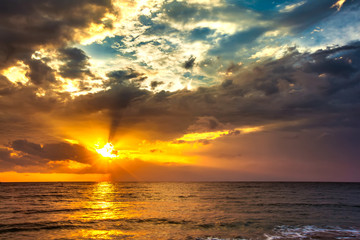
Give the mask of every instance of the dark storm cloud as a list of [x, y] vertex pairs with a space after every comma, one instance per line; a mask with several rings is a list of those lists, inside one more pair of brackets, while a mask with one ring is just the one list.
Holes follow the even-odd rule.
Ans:
[[[104, 110], [110, 115], [111, 120], [109, 132], [109, 140], [112, 140], [121, 122], [123, 116], [123, 112], [129, 105], [146, 97], [150, 93], [146, 90], [140, 90], [138, 82], [143, 80], [142, 74], [140, 74], [131, 69], [127, 71], [114, 71], [109, 73], [108, 76], [110, 80], [110, 84], [111, 88], [109, 90], [103, 91], [93, 94], [88, 94], [77, 98], [66, 107], [65, 114], [73, 112], [76, 114], [85, 114], [97, 112]], [[131, 82], [128, 80], [134, 80]]]
[[[162, 127], [159, 131], [185, 131], [187, 127], [195, 122], [197, 117], [206, 116], [212, 116], [224, 123], [230, 123], [236, 126], [262, 124], [277, 121], [288, 121], [306, 119], [306, 124], [302, 127], [339, 126], [346, 125], [350, 127], [358, 126], [359, 117], [354, 109], [360, 109], [359, 86], [360, 62], [358, 57], [360, 50], [356, 42], [352, 45], [347, 47], [347, 52], [341, 47], [312, 53], [299, 53], [294, 49], [290, 49], [287, 55], [280, 59], [268, 61], [254, 65], [246, 69], [239, 70], [237, 75], [225, 80], [221, 85], [204, 88], [200, 87], [195, 91], [189, 91], [183, 90], [171, 93], [160, 92], [155, 94], [148, 94], [140, 101], [134, 102], [128, 107], [139, 111], [132, 111], [131, 121], [140, 121], [145, 118], [149, 121], [160, 121], [159, 117], [163, 116], [168, 120], [160, 122]], [[335, 73], [332, 68], [322, 67], [330, 61], [340, 61]], [[338, 74], [342, 72], [348, 72], [345, 74]]]
[[25, 62], [28, 64], [30, 70], [27, 74], [27, 76], [30, 80], [30, 81], [36, 85], [40, 85], [44, 83], [54, 83], [55, 81], [54, 70], [51, 68], [45, 63], [40, 60], [37, 60], [31, 59]]
[[77, 1], [37, 0], [32, 1], [22, 0], [4, 0], [0, 2], [0, 69], [13, 64], [16, 60], [25, 60], [30, 59], [31, 54], [36, 50], [42, 46], [59, 46], [64, 45], [76, 35], [75, 30], [87, 27], [92, 23], [97, 23], [102, 24], [101, 20], [106, 12], [112, 11], [111, 0], [94, 0], [90, 1], [82, 0]]
[[26, 140], [16, 140], [12, 142], [11, 141], [10, 145], [14, 150], [19, 151], [23, 153], [33, 155], [44, 159], [53, 160], [72, 160], [84, 163], [89, 163], [93, 156], [93, 154], [83, 146], [76, 144], [72, 144], [63, 142], [57, 143], [46, 144], [42, 145], [30, 142]]
[[[315, 53], [300, 53], [293, 48], [281, 59], [267, 61], [250, 65], [246, 68], [236, 68], [233, 75], [227, 78], [219, 85], [210, 87], [199, 87], [196, 91], [181, 90], [174, 92], [163, 91], [154, 93], [144, 89], [140, 89], [138, 84], [133, 84], [134, 80], [141, 79], [145, 76], [132, 69], [120, 70], [108, 73], [109, 82], [107, 90], [80, 96], [73, 99], [63, 96], [67, 101], [59, 101], [57, 96], [50, 96], [39, 97], [28, 89], [22, 88], [13, 89], [7, 80], [3, 78], [2, 90], [7, 97], [2, 99], [1, 108], [9, 114], [3, 116], [4, 121], [10, 121], [9, 116], [18, 116], [14, 113], [22, 110], [25, 117], [32, 113], [45, 112], [61, 115], [68, 118], [86, 116], [97, 113], [111, 117], [109, 139], [114, 137], [117, 130], [130, 128], [135, 125], [148, 131], [154, 131], [153, 137], [171, 139], [182, 134], [201, 117], [212, 116], [223, 124], [230, 124], [235, 127], [246, 125], [256, 125], [282, 121], [289, 121], [306, 120], [301, 127], [307, 128], [339, 126], [359, 127], [360, 100], [359, 96], [360, 56], [359, 43], [354, 43], [347, 46], [321, 50]], [[332, 68], [325, 68], [326, 63], [333, 61], [338, 62], [336, 73]], [[229, 68], [235, 68], [230, 63]]]
[[[42, 69], [42, 63], [39, 63], [41, 67], [38, 69], [33, 67], [29, 72], [33, 73], [32, 77], [39, 77], [39, 81], [38, 85], [18, 84], [11, 83], [5, 76], [0, 76], [0, 141], [1, 145], [13, 139], [26, 138], [44, 138], [44, 136], [49, 136], [49, 130], [43, 126], [48, 124], [48, 119], [44, 120], [42, 116], [49, 114], [54, 110], [61, 110], [63, 106], [62, 101], [66, 101], [66, 99], [70, 99], [70, 95], [67, 93], [55, 93], [50, 90], [51, 88], [50, 84], [51, 77], [44, 78], [47, 76], [51, 76], [51, 71], [47, 68]], [[49, 70], [49, 75], [40, 76], [41, 71], [47, 72]], [[38, 90], [45, 94], [38, 94]]]
[[45, 96], [38, 95], [36, 91], [40, 89], [36, 86], [15, 85], [11, 83], [4, 77], [0, 77], [0, 86], [3, 85], [6, 97], [0, 98], [0, 108], [4, 111], [2, 112], [10, 114], [15, 113], [20, 115], [22, 114], [47, 112], [52, 110], [53, 108], [60, 107], [56, 104], [60, 104], [61, 100], [65, 99], [70, 96], [67, 93], [63, 94], [59, 94], [50, 92]]
[[0, 148], [0, 171], [14, 171], [15, 168], [17, 172], [50, 172], [55, 170], [57, 172], [66, 172], [89, 173], [98, 172], [100, 171], [90, 167], [88, 165], [81, 169], [72, 169], [66, 167], [69, 161], [69, 160], [79, 162], [79, 163], [90, 164], [97, 158], [97, 154], [94, 153], [82, 146], [77, 144], [70, 144], [66, 142], [62, 142], [39, 144], [24, 140], [15, 140], [5, 145], [8, 146]]
[[62, 77], [67, 78], [75, 79], [78, 78], [83, 78], [86, 76], [93, 76], [93, 75], [89, 69], [90, 64], [89, 63], [89, 58], [85, 53], [83, 50], [76, 48], [64, 48], [59, 50], [60, 54], [60, 59], [65, 63], [61, 66], [60, 67], [59, 72]]
[[[57, 94], [49, 92], [45, 96], [41, 96], [36, 93], [40, 89], [36, 86], [29, 86], [17, 85], [10, 83], [5, 78], [0, 78], [0, 82], [3, 82], [5, 86], [2, 90], [5, 92], [0, 99], [0, 141], [2, 145], [13, 139], [20, 138], [28, 138], [32, 137], [36, 138], [49, 138], [49, 130], [43, 126], [48, 124], [48, 120], [44, 121], [42, 117], [44, 114], [48, 114], [55, 109], [60, 110], [62, 107], [61, 101], [71, 97], [67, 94]], [[51, 140], [54, 137], [50, 137]]]
[[15, 167], [17, 170], [21, 172], [21, 170], [27, 167], [30, 167], [34, 169], [32, 170], [41, 170], [46, 163], [48, 161], [41, 158], [27, 155], [18, 155], [14, 156], [12, 150], [4, 148], [0, 148], [0, 171], [13, 171]]
[[[323, 73], [327, 73], [336, 76], [346, 78], [357, 72], [359, 70], [357, 65], [352, 63], [353, 61], [357, 62], [359, 61], [359, 57], [351, 53], [360, 47], [358, 43], [354, 43], [353, 45], [349, 45], [344, 47], [338, 47], [336, 52], [331, 49], [325, 50], [321, 50], [313, 54], [312, 57], [313, 61], [306, 63], [304, 67], [304, 71], [309, 72], [314, 72], [319, 74]], [[345, 55], [345, 59], [343, 56], [341, 55]]]
[[118, 70], [107, 73], [107, 77], [109, 78], [109, 85], [119, 85], [117, 84], [123, 85], [127, 85], [132, 84], [136, 85], [140, 83], [146, 79], [146, 76], [143, 74], [131, 68], [129, 68], [125, 70]]
[[[130, 86], [117, 85], [113, 85], [109, 90], [103, 91], [97, 93], [84, 95], [85, 96], [80, 96], [73, 101], [69, 103], [68, 109], [78, 111], [85, 113], [89, 113], [98, 111], [103, 110], [120, 110], [128, 106], [131, 102], [135, 101], [141, 97], [145, 95], [145, 96], [150, 93], [146, 90], [142, 90], [135, 86], [130, 85]], [[77, 108], [72, 108], [71, 105], [72, 105]]]

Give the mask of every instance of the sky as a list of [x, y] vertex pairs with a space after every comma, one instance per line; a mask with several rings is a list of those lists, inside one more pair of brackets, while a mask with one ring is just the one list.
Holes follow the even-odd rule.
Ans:
[[360, 181], [360, 2], [356, 0], [289, 1], [285, 0], [189, 0], [185, 1], [141, 0], [1, 0], [0, 5], [0, 181], [297, 181]]

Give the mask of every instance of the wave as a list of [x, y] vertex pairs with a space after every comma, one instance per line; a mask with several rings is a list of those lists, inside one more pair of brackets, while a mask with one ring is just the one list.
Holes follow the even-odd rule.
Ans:
[[145, 219], [133, 218], [126, 218], [122, 219], [116, 219], [113, 221], [117, 221], [122, 220], [129, 223], [143, 223], [160, 224], [172, 224], [177, 225], [181, 224], [182, 225], [186, 224], [190, 224], [194, 223], [192, 221], [180, 220], [180, 221], [164, 218], [149, 218]]
[[330, 207], [334, 208], [351, 207], [360, 207], [359, 205], [348, 204], [342, 203], [257, 203], [252, 205], [257, 206], [277, 207], [290, 208], [295, 206], [306, 207]]
[[46, 230], [61, 229], [71, 229], [80, 227], [81, 226], [78, 224], [73, 223], [75, 222], [69, 221], [59, 221], [55, 222], [48, 222], [28, 223], [8, 224], [0, 224], [0, 234], [4, 233], [13, 232], [34, 231]]
[[197, 238], [194, 240], [250, 240], [252, 239], [248, 239], [241, 237], [229, 238], [225, 238], [211, 237], [208, 237], [204, 238]]
[[20, 210], [15, 210], [11, 211], [7, 210], [2, 210], [1, 209], [0, 214], [9, 214], [7, 213], [16, 214], [27, 214], [25, 215], [34, 214], [41, 214], [46, 213], [46, 214], [50, 213], [73, 212], [80, 211], [93, 210], [90, 208], [74, 208], [72, 209], [38, 209]]
[[360, 238], [360, 229], [349, 228], [333, 227], [325, 227], [323, 228], [311, 225], [296, 227], [292, 226], [280, 226], [274, 229], [274, 234], [265, 234], [266, 240], [287, 239], [300, 239], [304, 240], [313, 239], [326, 239], [330, 240], [332, 239], [336, 240], [341, 239], [354, 240]]
[[306, 226], [297, 227], [293, 226], [279, 226], [274, 229], [272, 234], [263, 234], [262, 236], [248, 237], [239, 236], [231, 238], [226, 238], [211, 236], [193, 238], [199, 240], [257, 240], [261, 239], [268, 240], [292, 240], [290, 239], [303, 240], [321, 239], [332, 240], [360, 240], [360, 229], [351, 228], [331, 227], [323, 227], [323, 228], [311, 225]]
[[91, 229], [95, 226], [102, 225], [108, 225], [108, 223], [119, 223], [124, 222], [122, 223], [138, 224], [147, 223], [156, 225], [165, 224], [176, 225], [195, 224], [190, 221], [182, 220], [178, 221], [165, 218], [150, 218], [146, 219], [134, 218], [118, 218], [116, 219], [102, 219], [87, 221], [79, 220], [57, 221], [45, 221], [33, 223], [29, 222], [8, 224], [4, 224], [0, 223], [0, 234], [11, 232], [36, 231], [44, 230], [65, 229], [73, 229], [80, 228]]

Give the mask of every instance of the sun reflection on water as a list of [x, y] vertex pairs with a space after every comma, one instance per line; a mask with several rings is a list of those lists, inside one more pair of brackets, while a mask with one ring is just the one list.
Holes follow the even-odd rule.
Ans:
[[109, 220], [124, 219], [128, 218], [132, 215], [128, 213], [127, 209], [129, 209], [129, 204], [118, 199], [118, 190], [114, 184], [110, 182], [99, 182], [93, 187], [89, 193], [89, 200], [85, 204], [85, 208], [90, 210], [89, 211], [83, 212], [82, 215], [77, 217], [83, 221], [92, 223], [92, 229], [83, 230], [76, 233], [74, 237], [78, 237], [88, 239], [112, 239], [121, 237], [121, 239], [132, 239], [135, 234], [130, 231], [124, 231], [115, 226], [110, 226], [106, 224], [103, 224], [103, 221], [107, 222]]
[[[183, 211], [185, 200], [187, 210], [191, 209], [195, 212], [201, 206], [199, 202], [189, 202], [192, 198], [190, 193], [187, 188], [177, 188], [175, 184], [167, 183], [139, 184], [126, 183], [101, 182], [88, 185], [87, 191], [79, 192], [84, 197], [82, 202], [77, 202], [78, 205], [73, 207], [80, 210], [76, 213], [71, 215], [71, 220], [85, 226], [71, 232], [71, 239], [142, 239], [146, 240], [159, 239], [169, 239], [173, 236], [181, 236], [182, 228], [182, 219], [192, 219]], [[154, 229], [161, 226], [163, 232], [156, 232], [156, 238], [153, 237]]]
[[96, 185], [96, 186], [93, 191], [92, 199], [93, 199], [91, 207], [94, 211], [95, 214], [94, 214], [93, 218], [98, 220], [99, 219], [112, 219], [116, 218], [114, 202], [114, 194], [115, 190], [113, 184], [109, 182], [101, 182]]

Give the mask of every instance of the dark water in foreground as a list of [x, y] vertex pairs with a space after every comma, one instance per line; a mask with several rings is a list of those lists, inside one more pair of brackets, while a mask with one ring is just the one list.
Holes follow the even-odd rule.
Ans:
[[118, 183], [102, 182], [100, 183], [0, 183], [0, 239], [360, 239], [360, 183], [354, 183]]

